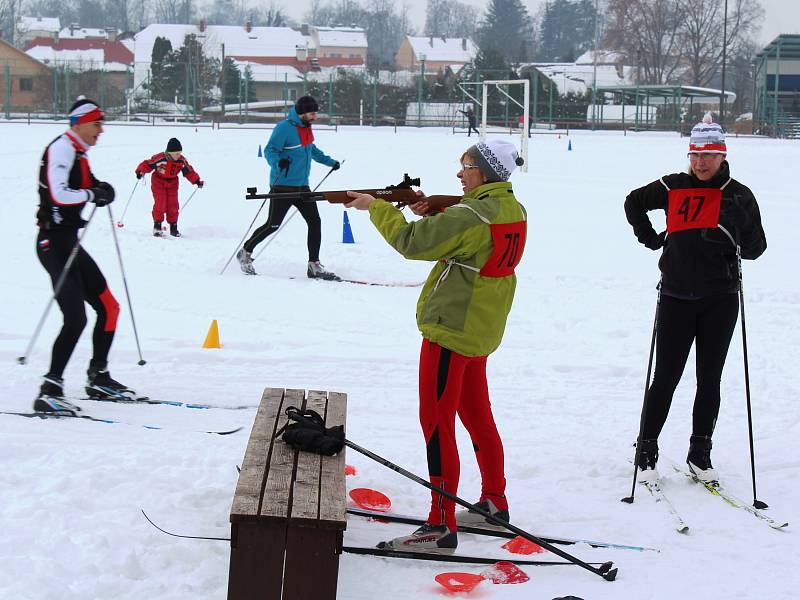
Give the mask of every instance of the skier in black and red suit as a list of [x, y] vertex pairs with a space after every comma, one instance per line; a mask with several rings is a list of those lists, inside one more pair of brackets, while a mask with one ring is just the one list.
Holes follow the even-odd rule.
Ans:
[[153, 236], [162, 237], [162, 223], [166, 213], [166, 219], [170, 227], [170, 236], [181, 237], [177, 225], [179, 214], [179, 206], [178, 197], [179, 181], [178, 177], [181, 173], [189, 182], [202, 188], [204, 183], [200, 176], [193, 168], [182, 153], [182, 146], [178, 138], [171, 138], [168, 142], [166, 151], [158, 153], [140, 163], [135, 170], [136, 178], [140, 179], [147, 173], [154, 172], [150, 182], [154, 200], [152, 214], [154, 223]]
[[[103, 112], [96, 102], [81, 98], [69, 109], [70, 129], [58, 137], [47, 146], [40, 163], [37, 256], [50, 277], [54, 288], [78, 239], [78, 230], [88, 223], [80, 216], [87, 201], [103, 207], [114, 200], [115, 192], [110, 184], [98, 180], [91, 171], [86, 154], [96, 143], [103, 130]], [[93, 353], [89, 364], [86, 391], [90, 396], [100, 398], [116, 398], [135, 395], [133, 391], [111, 378], [107, 368], [107, 358], [115, 333], [120, 306], [111, 292], [99, 267], [83, 247], [79, 245], [76, 257], [56, 298], [65, 320], [53, 346], [50, 369], [45, 376], [33, 408], [39, 412], [75, 414], [82, 409], [63, 397], [63, 373], [87, 321], [84, 303], [88, 303], [98, 314], [93, 333]]]

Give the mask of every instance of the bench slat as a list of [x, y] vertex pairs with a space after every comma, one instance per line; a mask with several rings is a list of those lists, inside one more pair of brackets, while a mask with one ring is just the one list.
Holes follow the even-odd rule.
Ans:
[[[268, 518], [287, 519], [289, 512], [289, 499], [292, 482], [292, 473], [294, 468], [297, 452], [281, 440], [275, 440], [272, 450], [269, 469], [263, 495], [260, 516]], [[284, 391], [284, 399], [280, 414], [277, 419], [277, 428], [280, 429], [288, 421], [284, 412], [286, 407], [295, 406], [302, 408], [304, 397], [304, 390], [288, 389]]]
[[264, 392], [258, 409], [245, 453], [231, 509], [231, 521], [257, 516], [259, 511], [264, 483], [269, 462], [268, 458], [274, 429], [275, 417], [281, 409], [281, 401], [283, 394], [283, 389], [273, 388], [266, 388]]
[[[298, 456], [295, 481], [293, 491], [291, 515], [291, 520], [317, 520], [319, 515], [320, 480], [321, 456], [310, 452], [299, 452]], [[305, 409], [311, 409], [324, 416], [325, 414], [327, 400], [324, 392], [314, 391], [309, 391], [306, 400]]]
[[[337, 456], [329, 457], [323, 455], [321, 469], [320, 509], [319, 517], [321, 525], [327, 524], [332, 527], [346, 529], [346, 502], [345, 479], [346, 447]], [[326, 428], [345, 424], [347, 405], [347, 395], [339, 392], [328, 392], [328, 398], [326, 420]]]

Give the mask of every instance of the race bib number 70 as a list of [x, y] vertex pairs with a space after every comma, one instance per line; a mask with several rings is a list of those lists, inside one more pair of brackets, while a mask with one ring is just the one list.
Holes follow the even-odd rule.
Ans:
[[671, 233], [690, 229], [707, 228], [716, 228], [718, 224], [722, 194], [722, 190], [715, 188], [689, 188], [685, 189], [670, 190], [668, 194], [667, 223], [667, 232]]

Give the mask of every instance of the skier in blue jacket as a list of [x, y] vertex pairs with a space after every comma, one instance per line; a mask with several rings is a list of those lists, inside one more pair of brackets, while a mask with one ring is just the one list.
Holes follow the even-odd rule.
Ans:
[[[270, 167], [270, 193], [309, 192], [309, 176], [312, 160], [338, 170], [340, 163], [322, 152], [313, 142], [312, 122], [317, 119], [318, 104], [312, 96], [301, 96], [286, 118], [276, 126], [267, 144], [264, 155]], [[295, 206], [308, 225], [307, 247], [309, 255], [307, 273], [308, 277], [339, 281], [339, 277], [319, 263], [319, 252], [321, 244], [321, 221], [316, 202], [310, 202], [297, 198], [281, 199], [271, 199], [267, 221], [255, 230], [253, 234], [243, 245], [236, 256], [242, 270], [246, 274], [255, 275], [252, 256], [256, 246], [279, 228], [291, 206]]]

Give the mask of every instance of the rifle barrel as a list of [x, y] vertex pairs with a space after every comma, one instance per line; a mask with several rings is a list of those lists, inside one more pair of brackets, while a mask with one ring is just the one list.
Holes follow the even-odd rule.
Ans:
[[[256, 188], [247, 188], [246, 200], [284, 199], [291, 200], [300, 200], [308, 202], [316, 202], [325, 201], [335, 204], [343, 204], [353, 200], [347, 194], [347, 190], [307, 192], [282, 192], [278, 193], [256, 194]], [[413, 189], [399, 188], [383, 189], [372, 189], [350, 190], [359, 193], [365, 193], [384, 200], [403, 206], [413, 203], [421, 199]], [[423, 198], [435, 209], [443, 208], [457, 203], [461, 200], [460, 196], [436, 195]]]

